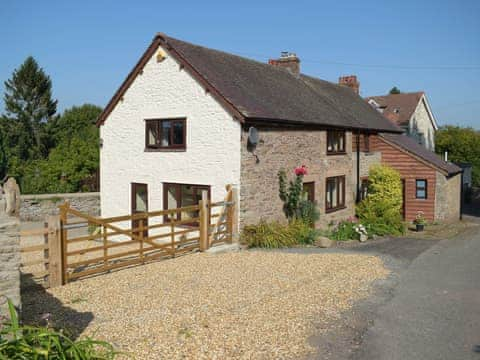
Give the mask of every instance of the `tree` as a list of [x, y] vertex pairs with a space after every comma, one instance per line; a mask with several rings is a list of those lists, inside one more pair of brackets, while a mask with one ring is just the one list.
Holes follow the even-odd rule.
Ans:
[[101, 108], [90, 104], [86, 104], [79, 107], [75, 106], [64, 111], [62, 115], [52, 118], [47, 125], [47, 129], [53, 147], [49, 154], [47, 159], [33, 160], [25, 164], [20, 182], [22, 191], [28, 193], [68, 192], [85, 191], [84, 182], [98, 171], [99, 163], [99, 132], [95, 122], [102, 110]]
[[2, 117], [0, 117], [0, 182], [5, 177], [7, 169], [7, 164], [8, 160], [7, 155], [6, 140], [7, 140], [5, 132], [5, 124], [6, 120]]
[[389, 94], [400, 94], [401, 92], [395, 85], [389, 92]]
[[5, 86], [6, 90], [4, 96], [5, 107], [6, 113], [5, 117], [6, 121], [6, 136], [8, 140], [9, 157], [16, 157], [22, 160], [26, 160], [44, 158], [47, 154], [48, 150], [45, 145], [46, 138], [45, 129], [45, 124], [56, 112], [57, 101], [52, 99], [52, 84], [50, 79], [38, 65], [34, 58], [30, 56], [24, 62], [19, 69], [14, 70], [11, 78], [5, 82]]
[[93, 146], [98, 147], [98, 129], [95, 124], [97, 119], [103, 108], [90, 104], [85, 104], [81, 106], [74, 106], [70, 109], [66, 109], [61, 116], [53, 117], [47, 124], [47, 128], [49, 136], [54, 146], [56, 146], [64, 142], [68, 142], [75, 138], [89, 139], [92, 145]]
[[435, 142], [436, 148], [436, 152], [442, 156], [447, 152], [449, 160], [453, 162], [464, 162], [472, 164], [472, 181], [474, 186], [480, 186], [480, 131], [474, 129], [470, 127], [451, 126], [447, 125], [440, 128], [436, 133]]

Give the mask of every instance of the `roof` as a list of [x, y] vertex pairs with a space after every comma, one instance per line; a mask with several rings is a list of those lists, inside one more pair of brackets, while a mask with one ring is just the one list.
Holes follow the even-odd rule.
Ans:
[[391, 121], [395, 122], [398, 126], [404, 126], [408, 125], [411, 117], [416, 109], [419, 102], [424, 95], [424, 92], [413, 92], [409, 93], [391, 94], [383, 96], [372, 96], [366, 98], [367, 102], [372, 99], [383, 109], [383, 115]]
[[463, 170], [460, 167], [450, 162], [444, 161], [440, 156], [421, 145], [411, 138], [404, 134], [389, 134], [383, 133], [379, 135], [393, 145], [400, 147], [405, 151], [413, 155], [430, 164], [445, 173], [449, 176], [457, 174]]
[[387, 120], [350, 89], [318, 79], [303, 75], [294, 75], [286, 69], [259, 62], [224, 52], [188, 43], [159, 33], [140, 60], [116, 93], [100, 116], [97, 125], [102, 124], [156, 49], [161, 46], [172, 56], [228, 109], [239, 121], [252, 120], [259, 122], [283, 122], [355, 129], [364, 129], [387, 132], [402, 132], [399, 128]]

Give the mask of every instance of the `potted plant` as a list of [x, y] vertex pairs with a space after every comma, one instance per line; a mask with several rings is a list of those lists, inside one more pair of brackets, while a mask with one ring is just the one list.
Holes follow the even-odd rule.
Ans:
[[423, 211], [418, 211], [416, 217], [414, 221], [413, 221], [416, 226], [416, 231], [419, 232], [423, 231], [425, 226], [426, 222]]

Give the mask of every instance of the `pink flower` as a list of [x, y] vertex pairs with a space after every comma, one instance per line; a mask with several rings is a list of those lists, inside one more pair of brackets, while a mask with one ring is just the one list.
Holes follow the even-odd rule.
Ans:
[[302, 166], [295, 168], [295, 170], [294, 171], [296, 176], [303, 176], [308, 174], [307, 169], [305, 165], [302, 165]]

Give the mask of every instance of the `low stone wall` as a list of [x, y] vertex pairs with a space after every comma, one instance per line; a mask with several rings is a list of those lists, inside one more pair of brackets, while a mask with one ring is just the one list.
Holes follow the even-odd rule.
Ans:
[[22, 221], [44, 221], [48, 215], [58, 215], [58, 206], [66, 201], [70, 203], [72, 208], [93, 216], [100, 216], [100, 193], [95, 192], [93, 193], [76, 193], [54, 194], [21, 195], [20, 217]]
[[9, 298], [17, 308], [20, 308], [20, 261], [21, 263], [20, 253], [19, 222], [17, 218], [11, 217], [0, 217], [0, 314], [5, 315], [7, 314], [8, 306], [6, 302], [6, 298]]

